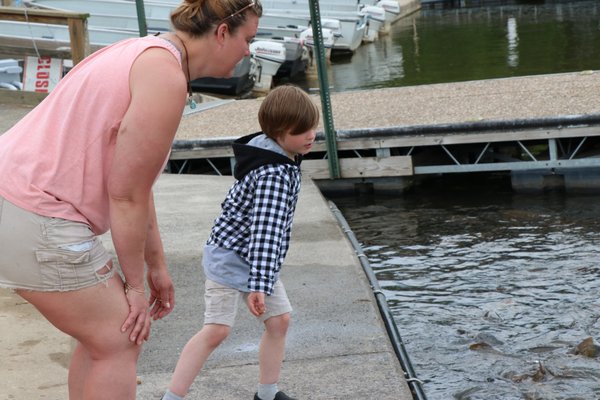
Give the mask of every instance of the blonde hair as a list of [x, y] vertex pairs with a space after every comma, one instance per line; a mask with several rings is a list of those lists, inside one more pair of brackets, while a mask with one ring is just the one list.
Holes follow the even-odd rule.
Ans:
[[[259, 0], [184, 0], [172, 13], [170, 17], [173, 27], [177, 30], [185, 32], [195, 37], [201, 36], [208, 32], [221, 23], [226, 23], [231, 32], [233, 32], [246, 22], [246, 16], [248, 12], [254, 13], [260, 18], [262, 15], [262, 6]], [[254, 2], [254, 6], [248, 7], [252, 2]], [[238, 11], [247, 8], [242, 12]]]
[[296, 86], [287, 84], [273, 88], [263, 101], [259, 108], [258, 115], [259, 123], [263, 132], [270, 138], [275, 139], [288, 133], [292, 135], [298, 135], [316, 128], [319, 122], [319, 110], [308, 94]]

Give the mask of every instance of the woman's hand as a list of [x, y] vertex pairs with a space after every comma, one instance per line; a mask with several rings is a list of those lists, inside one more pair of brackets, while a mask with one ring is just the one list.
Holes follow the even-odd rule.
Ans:
[[148, 314], [149, 303], [146, 297], [144, 288], [131, 287], [125, 282], [125, 296], [129, 305], [129, 314], [121, 329], [123, 333], [127, 331], [133, 326], [129, 338], [133, 342], [139, 345], [141, 345], [144, 341], [149, 339], [151, 320], [150, 316]]
[[148, 270], [147, 277], [148, 285], [150, 289], [150, 295], [149, 304], [151, 308], [150, 315], [154, 320], [161, 319], [170, 313], [173, 309], [175, 304], [174, 287], [166, 268], [162, 268], [154, 270]]

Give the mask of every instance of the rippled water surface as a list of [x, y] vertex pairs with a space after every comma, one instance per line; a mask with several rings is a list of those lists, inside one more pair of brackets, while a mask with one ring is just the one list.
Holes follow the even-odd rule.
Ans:
[[[543, 1], [535, 0], [511, 5], [500, 5], [472, 8], [440, 9], [424, 9], [395, 23], [390, 34], [373, 43], [362, 45], [351, 58], [333, 61], [328, 70], [328, 79], [333, 91], [344, 91], [357, 89], [391, 87], [553, 73], [600, 69], [600, 2], [596, 0], [572, 1]], [[317, 77], [310, 75], [296, 83], [306, 88], [319, 87]]]
[[[514, 400], [519, 399], [600, 400], [600, 359], [577, 354], [576, 347], [589, 337], [597, 347], [600, 334], [600, 196], [580, 196], [559, 194], [519, 195], [511, 192], [510, 185], [486, 177], [480, 182], [466, 178], [446, 179], [398, 197], [369, 196], [333, 198], [362, 244], [383, 289], [419, 379], [426, 381], [423, 387], [429, 400]], [[329, 69], [329, 81], [334, 91], [411, 85], [600, 69], [600, 1], [532, 1], [528, 4], [451, 10], [424, 10], [394, 25], [392, 33], [376, 43], [361, 46], [351, 60], [335, 61]], [[305, 87], [319, 86], [308, 78]]]
[[533, 399], [600, 399], [600, 366], [598, 359], [576, 354], [574, 350], [584, 339], [592, 337], [595, 344], [600, 336], [600, 196], [567, 196], [559, 194], [519, 195], [498, 186], [468, 186], [455, 190], [442, 185], [430, 190], [419, 190], [401, 197], [364, 196], [332, 199], [343, 213], [363, 247], [383, 289], [418, 377], [426, 382], [423, 387], [429, 400], [470, 399], [492, 400]]

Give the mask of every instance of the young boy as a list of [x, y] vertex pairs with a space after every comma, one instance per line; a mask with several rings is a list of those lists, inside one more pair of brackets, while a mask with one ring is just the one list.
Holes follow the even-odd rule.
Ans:
[[292, 309], [279, 273], [288, 249], [293, 217], [300, 188], [300, 157], [311, 150], [319, 119], [319, 110], [307, 94], [295, 86], [285, 85], [274, 88], [262, 102], [258, 114], [259, 121], [262, 131], [236, 140], [233, 145], [236, 162], [234, 173], [236, 180], [223, 202], [220, 216], [216, 219], [203, 253], [203, 265], [206, 277], [205, 288], [205, 319], [203, 328], [188, 341], [181, 354], [164, 400], [179, 400], [184, 397], [209, 356], [228, 335], [234, 323], [240, 297], [244, 298], [250, 312], [266, 325], [259, 351], [259, 386], [253, 400], [294, 400], [277, 388], [284, 355], [286, 337]]

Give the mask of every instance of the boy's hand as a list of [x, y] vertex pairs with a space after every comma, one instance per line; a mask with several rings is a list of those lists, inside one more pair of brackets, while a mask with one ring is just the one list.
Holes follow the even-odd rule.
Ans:
[[247, 305], [251, 313], [256, 317], [260, 316], [264, 313], [266, 309], [264, 300], [265, 294], [261, 292], [251, 292], [247, 298]]

